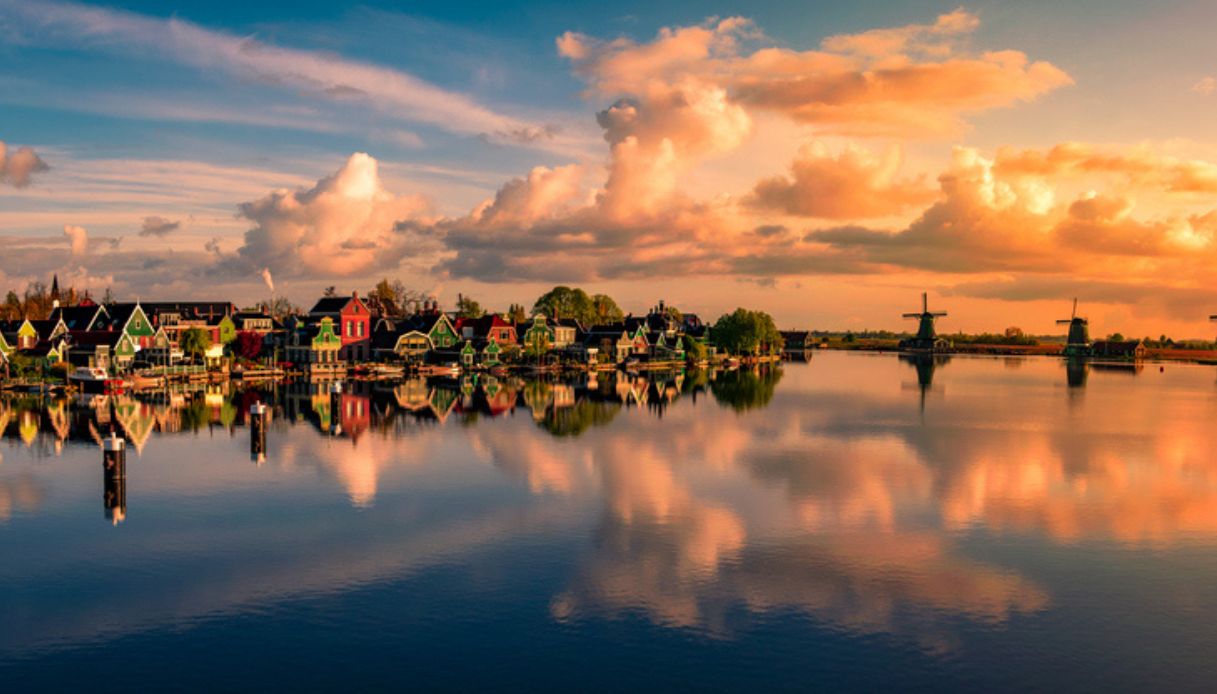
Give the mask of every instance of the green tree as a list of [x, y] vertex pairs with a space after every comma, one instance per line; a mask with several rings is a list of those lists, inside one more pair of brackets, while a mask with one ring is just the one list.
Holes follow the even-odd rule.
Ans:
[[475, 319], [484, 316], [485, 312], [477, 301], [462, 294], [458, 294], [458, 298], [456, 304], [456, 309], [458, 317]]
[[526, 310], [522, 304], [512, 303], [509, 307], [507, 314], [505, 318], [510, 322], [517, 323], [523, 323], [527, 318]]
[[22, 303], [18, 294], [12, 290], [8, 290], [3, 308], [3, 315], [6, 320], [16, 320], [21, 318], [22, 314]]
[[683, 341], [687, 359], [693, 361], [701, 361], [706, 359], [708, 355], [708, 349], [702, 342], [689, 336], [684, 336]]
[[591, 324], [602, 324], [619, 322], [624, 319], [624, 312], [612, 298], [604, 294], [595, 294], [591, 298], [594, 317]]
[[712, 329], [711, 336], [717, 346], [728, 353], [736, 355], [750, 355], [773, 354], [781, 349], [782, 339], [771, 316], [764, 312], [738, 308], [732, 313], [721, 316]]
[[550, 318], [561, 319], [575, 319], [583, 323], [590, 323], [595, 321], [595, 311], [591, 297], [582, 289], [563, 286], [556, 286], [536, 300], [532, 310], [533, 314], [542, 313]]
[[179, 342], [179, 346], [185, 354], [197, 359], [202, 357], [211, 347], [212, 341], [209, 333], [203, 329], [195, 327], [185, 330], [181, 335]]

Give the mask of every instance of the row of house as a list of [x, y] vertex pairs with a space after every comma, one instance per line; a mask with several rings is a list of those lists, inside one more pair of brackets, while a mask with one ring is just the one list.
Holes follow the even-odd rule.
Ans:
[[496, 313], [468, 319], [440, 310], [437, 300], [427, 300], [412, 316], [400, 317], [381, 316], [356, 292], [349, 296], [321, 298], [304, 314], [289, 317], [282, 323], [258, 310], [239, 310], [229, 301], [95, 303], [87, 299], [75, 307], [56, 306], [47, 319], [0, 322], [0, 361], [18, 352], [50, 364], [61, 363], [123, 371], [142, 366], [175, 365], [185, 358], [181, 337], [191, 328], [205, 331], [212, 346], [201, 356], [209, 368], [223, 365], [226, 347], [243, 331], [262, 336], [262, 353], [316, 374], [344, 374], [348, 365], [367, 362], [436, 363], [489, 367], [519, 360], [538, 362], [566, 361], [620, 363], [631, 359], [684, 361], [689, 340], [699, 342], [712, 352], [707, 340], [709, 331], [695, 314], [678, 315], [661, 302], [644, 315], [596, 325], [584, 325], [575, 320], [538, 314], [523, 322], [513, 322]]
[[223, 359], [223, 346], [234, 339], [238, 331], [260, 328], [268, 334], [274, 331], [273, 320], [264, 315], [238, 311], [228, 302], [136, 302], [100, 304], [87, 300], [75, 306], [55, 306], [47, 319], [0, 322], [0, 360], [8, 361], [13, 354], [22, 354], [52, 364], [61, 363], [118, 370], [130, 368], [138, 362], [154, 365], [178, 363], [184, 357], [180, 345], [182, 333], [193, 328], [201, 329], [210, 337], [212, 347], [202, 356], [209, 365], [216, 365]]

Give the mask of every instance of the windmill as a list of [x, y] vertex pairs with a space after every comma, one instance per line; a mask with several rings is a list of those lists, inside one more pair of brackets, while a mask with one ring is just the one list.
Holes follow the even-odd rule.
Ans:
[[1064, 353], [1066, 357], [1074, 357], [1089, 356], [1092, 351], [1092, 344], [1090, 340], [1088, 319], [1077, 315], [1078, 300], [1075, 298], [1073, 302], [1073, 309], [1070, 319], [1062, 319], [1055, 322], [1059, 325], [1069, 325], [1067, 343]]
[[923, 292], [923, 307], [920, 313], [904, 313], [902, 318], [919, 320], [918, 332], [914, 338], [902, 342], [900, 348], [914, 351], [932, 351], [948, 345], [937, 337], [935, 326], [936, 318], [948, 316], [947, 312], [931, 312], [928, 308], [928, 294]]

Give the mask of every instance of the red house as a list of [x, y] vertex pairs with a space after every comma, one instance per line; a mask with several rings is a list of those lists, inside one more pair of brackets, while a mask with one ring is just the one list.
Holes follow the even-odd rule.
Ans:
[[339, 333], [342, 341], [339, 358], [351, 362], [366, 361], [371, 359], [371, 313], [367, 306], [358, 296], [356, 291], [349, 297], [327, 297], [320, 299], [308, 314], [310, 320], [319, 320], [325, 317], [330, 317]]
[[489, 314], [476, 319], [468, 318], [459, 319], [454, 326], [463, 339], [480, 339], [497, 342], [501, 345], [513, 345], [518, 341], [517, 332], [514, 325], [496, 314]]

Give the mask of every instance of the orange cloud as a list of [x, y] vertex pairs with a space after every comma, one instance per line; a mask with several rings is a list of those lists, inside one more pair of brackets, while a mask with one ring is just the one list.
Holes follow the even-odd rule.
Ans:
[[663, 29], [652, 42], [640, 44], [627, 39], [604, 41], [569, 32], [558, 39], [559, 52], [573, 62], [577, 73], [589, 82], [589, 93], [600, 95], [630, 95], [643, 100], [658, 93], [670, 98], [710, 84], [722, 91], [731, 104], [775, 112], [816, 126], [822, 132], [857, 135], [942, 135], [962, 128], [961, 114], [995, 108], [1033, 99], [1073, 82], [1067, 74], [1048, 62], [1031, 62], [1023, 52], [1010, 50], [967, 54], [951, 42], [980, 24], [974, 15], [958, 11], [940, 17], [933, 25], [914, 25], [828, 38], [819, 50], [799, 51], [766, 46], [749, 52], [744, 45], [764, 38], [747, 19], [732, 18], [699, 26]]
[[746, 202], [756, 208], [791, 215], [832, 219], [854, 219], [886, 216], [901, 213], [911, 206], [930, 202], [936, 193], [920, 179], [897, 179], [901, 161], [900, 147], [891, 147], [881, 158], [853, 145], [834, 155], [820, 141], [802, 149], [791, 166], [790, 175], [770, 178], [760, 181]]

